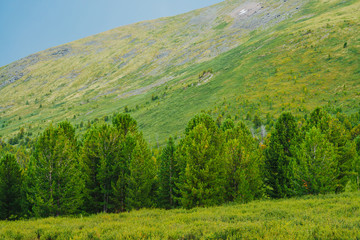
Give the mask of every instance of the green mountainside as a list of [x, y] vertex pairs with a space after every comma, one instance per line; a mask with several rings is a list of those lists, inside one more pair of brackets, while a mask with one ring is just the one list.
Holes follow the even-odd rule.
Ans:
[[277, 117], [284, 110], [292, 111], [296, 115], [305, 115], [318, 106], [323, 106], [331, 111], [357, 112], [359, 108], [360, 84], [360, 2], [356, 0], [318, 0], [314, 1], [292, 0], [271, 0], [263, 1], [227, 0], [218, 4], [177, 16], [142, 22], [122, 27], [37, 53], [0, 68], [0, 135], [9, 137], [23, 127], [27, 131], [37, 132], [50, 123], [67, 119], [80, 128], [89, 120], [110, 115], [115, 112], [129, 112], [138, 121], [146, 139], [152, 143], [162, 142], [170, 135], [179, 134], [193, 115], [203, 110], [216, 117], [231, 114], [237, 119], [249, 119], [258, 114], [261, 119]]

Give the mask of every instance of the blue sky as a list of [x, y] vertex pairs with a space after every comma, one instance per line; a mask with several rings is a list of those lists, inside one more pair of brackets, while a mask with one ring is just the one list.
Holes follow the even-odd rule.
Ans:
[[140, 21], [175, 15], [199, 8], [214, 4], [223, 0], [119, 0], [0, 0], [0, 66], [3, 66], [21, 58], [42, 50], [95, 34], [124, 25]]

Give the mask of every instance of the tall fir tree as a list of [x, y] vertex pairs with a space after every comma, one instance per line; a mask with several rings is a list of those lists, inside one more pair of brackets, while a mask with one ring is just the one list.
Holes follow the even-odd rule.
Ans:
[[235, 127], [231, 124], [223, 122], [228, 126], [222, 126], [225, 130], [224, 135], [225, 141], [224, 148], [226, 167], [226, 193], [227, 201], [247, 202], [256, 198], [262, 197], [262, 180], [260, 168], [262, 160], [260, 150], [249, 129], [241, 122]]
[[13, 219], [19, 218], [22, 212], [22, 182], [23, 178], [21, 169], [14, 155], [10, 154], [5, 154], [5, 156], [1, 158], [0, 163], [0, 219]]
[[130, 173], [130, 163], [133, 157], [134, 149], [137, 143], [137, 139], [141, 136], [138, 131], [137, 122], [128, 114], [115, 114], [112, 122], [114, 126], [118, 131], [121, 137], [119, 156], [119, 160], [116, 166], [115, 170], [118, 174], [118, 179], [112, 183], [113, 193], [112, 200], [115, 207], [115, 212], [120, 212], [128, 210], [129, 208], [127, 205], [128, 189]]
[[69, 122], [62, 122], [55, 128], [51, 125], [39, 136], [29, 165], [29, 169], [27, 175], [27, 188], [29, 200], [32, 204], [32, 209], [35, 216], [45, 217], [48, 216], [56, 216], [77, 213], [82, 203], [82, 198], [83, 184], [77, 158], [77, 143], [74, 134], [75, 131]]
[[[136, 121], [127, 114], [116, 114], [113, 118], [113, 126], [105, 123], [93, 126], [86, 135], [82, 149], [82, 164], [84, 169], [86, 182], [86, 188], [85, 195], [87, 200], [85, 204], [86, 211], [93, 212], [120, 212], [135, 208], [150, 206], [146, 201], [132, 200], [140, 196], [134, 193], [137, 184], [141, 185], [140, 181], [134, 184], [136, 177], [143, 178], [142, 173], [146, 174], [141, 163], [146, 162], [146, 166], [150, 169], [148, 165], [149, 159], [151, 155], [142, 136], [138, 131]], [[153, 182], [151, 178], [148, 178], [149, 182]]]
[[81, 152], [81, 159], [85, 182], [85, 202], [84, 207], [87, 212], [93, 213], [113, 211], [114, 206], [112, 205], [113, 185], [118, 179], [118, 175], [117, 168], [119, 160], [119, 153], [120, 149], [119, 147], [121, 140], [118, 131], [113, 127], [105, 123], [99, 125], [95, 125], [90, 128], [86, 134]]
[[155, 206], [156, 194], [155, 184], [157, 171], [156, 166], [157, 166], [155, 158], [152, 157], [149, 149], [145, 141], [141, 135], [140, 135], [135, 146], [129, 168], [130, 175], [129, 180], [127, 199], [128, 209], [139, 209], [145, 207], [149, 208]]
[[116, 129], [106, 124], [105, 124], [100, 127], [99, 132], [102, 137], [101, 139], [98, 139], [99, 148], [100, 152], [98, 153], [99, 161], [96, 178], [99, 182], [100, 191], [101, 195], [101, 206], [103, 212], [113, 212], [114, 206], [112, 203], [111, 198], [113, 194], [113, 184], [118, 178], [117, 166], [119, 163], [119, 147], [121, 140], [119, 135]]
[[327, 139], [326, 135], [322, 134], [320, 130], [314, 127], [306, 133], [305, 138], [299, 149], [299, 161], [295, 164], [294, 169], [295, 179], [294, 190], [296, 191], [296, 195], [309, 194], [323, 194], [336, 191], [337, 183], [339, 171], [335, 152], [335, 148], [331, 142]]
[[170, 137], [165, 148], [163, 149], [160, 157], [159, 178], [159, 206], [163, 208], [170, 209], [179, 205], [176, 200], [178, 189], [175, 182], [179, 175], [179, 172], [175, 156], [176, 148], [173, 138]]
[[190, 121], [186, 130], [186, 136], [179, 146], [178, 161], [181, 170], [181, 175], [179, 178], [178, 185], [181, 195], [181, 202], [182, 206], [189, 208], [197, 206], [209, 206], [219, 204], [224, 202], [225, 184], [225, 172], [224, 163], [222, 160], [222, 143], [219, 129], [218, 128], [212, 118], [207, 115], [203, 114], [196, 116]]
[[277, 198], [289, 197], [293, 195], [292, 187], [293, 161], [296, 161], [296, 150], [299, 144], [298, 141], [298, 128], [294, 116], [290, 113], [282, 113], [277, 122], [269, 140], [268, 146], [265, 152], [265, 182], [267, 186], [267, 192], [270, 197]]
[[336, 118], [331, 116], [322, 109], [317, 107], [311, 114], [303, 129], [303, 133], [314, 127], [318, 128], [327, 138], [329, 142], [333, 144], [335, 149], [336, 161], [338, 165], [337, 167], [339, 171], [336, 192], [340, 192], [344, 191], [347, 184], [351, 182], [355, 183], [357, 178], [357, 158], [356, 145], [354, 141], [351, 141], [351, 135], [349, 130]]

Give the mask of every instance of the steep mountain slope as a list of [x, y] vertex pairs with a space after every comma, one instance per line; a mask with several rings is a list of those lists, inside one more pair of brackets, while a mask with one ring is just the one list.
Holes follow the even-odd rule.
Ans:
[[291, 0], [270, 0], [261, 2], [240, 0], [227, 0], [216, 5], [177, 16], [133, 24], [40, 52], [0, 68], [0, 134], [9, 135], [24, 126], [26, 130], [36, 131], [49, 121], [55, 122], [68, 118], [76, 124], [126, 109], [137, 119], [147, 139], [153, 142], [163, 141], [167, 136], [183, 129], [189, 118], [203, 109], [215, 115], [231, 113], [240, 118], [257, 113], [264, 118], [267, 113], [276, 115], [281, 111], [289, 109], [303, 114], [320, 105], [335, 109], [339, 107], [348, 112], [358, 111], [359, 101], [360, 62], [359, 57], [360, 40], [359, 35], [360, 1], [321, 0], [313, 1]]

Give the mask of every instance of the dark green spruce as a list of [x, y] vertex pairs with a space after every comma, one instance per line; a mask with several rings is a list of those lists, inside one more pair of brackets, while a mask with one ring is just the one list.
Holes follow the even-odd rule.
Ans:
[[14, 219], [19, 218], [22, 212], [21, 204], [22, 192], [21, 192], [23, 176], [22, 177], [22, 172], [18, 163], [15, 156], [11, 154], [5, 154], [5, 156], [1, 158], [0, 163], [0, 219]]
[[275, 198], [280, 198], [293, 196], [294, 194], [292, 190], [293, 166], [292, 162], [296, 160], [296, 153], [298, 145], [298, 128], [294, 116], [290, 113], [283, 113], [279, 118], [269, 140], [268, 147], [265, 152], [265, 182], [268, 187], [267, 192], [270, 197]]
[[179, 172], [175, 156], [176, 148], [173, 138], [170, 137], [165, 147], [162, 151], [160, 158], [159, 174], [159, 203], [158, 201], [159, 206], [163, 208], [170, 209], [179, 205], [176, 200], [177, 192], [178, 194], [178, 189], [176, 185], [176, 180], [179, 176]]

